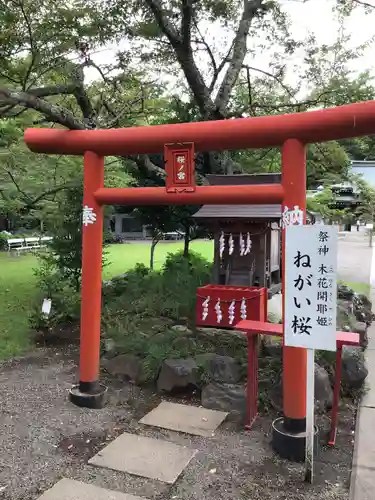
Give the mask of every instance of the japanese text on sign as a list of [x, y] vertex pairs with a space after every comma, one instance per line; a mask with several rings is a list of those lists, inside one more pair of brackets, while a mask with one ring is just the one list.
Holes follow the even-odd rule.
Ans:
[[337, 285], [336, 279], [337, 265], [337, 228], [333, 226], [323, 226], [290, 226], [286, 229], [285, 262], [285, 294], [284, 339], [285, 345], [292, 346], [335, 351], [336, 347], [336, 307]]

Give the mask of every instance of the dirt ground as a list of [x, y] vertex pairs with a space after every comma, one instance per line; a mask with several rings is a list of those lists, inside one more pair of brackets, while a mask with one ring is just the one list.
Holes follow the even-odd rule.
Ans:
[[[77, 347], [40, 349], [28, 357], [3, 364], [0, 368], [0, 395], [1, 403], [0, 426], [0, 498], [8, 500], [33, 500], [64, 476], [112, 489], [140, 495], [152, 500], [231, 500], [238, 499], [287, 500], [347, 500], [349, 484], [353, 444], [354, 412], [352, 407], [344, 407], [341, 412], [337, 444], [335, 449], [322, 448], [316, 468], [316, 481], [313, 487], [303, 482], [303, 467], [279, 459], [271, 452], [269, 432], [272, 416], [261, 416], [251, 432], [246, 432], [236, 423], [225, 423], [212, 438], [193, 437], [178, 433], [148, 428], [137, 423], [139, 419], [159, 403], [159, 396], [122, 382], [109, 380], [109, 403], [104, 410], [90, 410], [77, 408], [68, 402], [68, 390], [76, 380], [77, 366]], [[200, 450], [174, 486], [86, 465], [87, 460], [123, 431], [160, 438]]]

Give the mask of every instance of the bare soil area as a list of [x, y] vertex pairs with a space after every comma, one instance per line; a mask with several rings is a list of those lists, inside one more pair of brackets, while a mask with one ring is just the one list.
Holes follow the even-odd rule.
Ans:
[[[142, 390], [130, 384], [109, 380], [109, 404], [102, 410], [79, 409], [68, 402], [68, 390], [77, 378], [77, 347], [39, 349], [27, 357], [2, 364], [0, 368], [0, 396], [1, 402], [0, 425], [0, 498], [8, 500], [33, 500], [64, 476], [112, 489], [143, 496], [151, 500], [236, 500], [240, 499], [263, 500], [348, 500], [348, 496], [353, 444], [354, 406], [343, 404], [341, 415], [336, 449], [322, 447], [317, 464], [315, 485], [311, 486], [303, 483], [303, 466], [281, 460], [272, 453], [270, 445], [270, 425], [274, 415], [261, 416], [251, 432], [247, 432], [238, 424], [229, 422], [220, 427], [215, 436], [209, 439], [149, 428], [138, 424], [138, 420], [159, 403], [160, 397], [150, 390]], [[86, 461], [123, 431], [167, 440], [197, 449], [198, 453], [172, 488], [165, 484], [112, 471], [89, 466]]]

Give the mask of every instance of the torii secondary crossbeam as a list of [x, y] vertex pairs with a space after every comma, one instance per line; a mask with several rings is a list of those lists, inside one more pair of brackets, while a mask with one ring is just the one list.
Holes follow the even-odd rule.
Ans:
[[[84, 182], [81, 325], [79, 385], [70, 392], [71, 400], [79, 405], [93, 408], [102, 406], [106, 389], [99, 381], [102, 260], [103, 204], [139, 205], [222, 204], [239, 204], [282, 203], [283, 224], [305, 224], [306, 198], [306, 144], [310, 143], [355, 137], [375, 133], [375, 100], [330, 109], [296, 114], [229, 120], [117, 129], [72, 131], [57, 129], [26, 129], [25, 142], [32, 151], [41, 153], [77, 155], [84, 155]], [[282, 157], [282, 184], [257, 186], [195, 186], [194, 151], [202, 151], [270, 147], [281, 147]], [[132, 188], [112, 189], [104, 188], [104, 156], [119, 155], [158, 153], [164, 150], [167, 171], [166, 188]], [[306, 429], [305, 393], [306, 389], [306, 353], [303, 348], [283, 347], [283, 394], [284, 432], [292, 440]], [[283, 237], [283, 262], [285, 257]]]

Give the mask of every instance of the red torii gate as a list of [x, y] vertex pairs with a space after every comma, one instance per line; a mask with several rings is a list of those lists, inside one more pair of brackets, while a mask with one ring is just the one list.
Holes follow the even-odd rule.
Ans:
[[[246, 204], [283, 203], [283, 212], [299, 207], [305, 221], [306, 197], [306, 156], [305, 147], [307, 143], [343, 139], [375, 133], [375, 100], [329, 109], [295, 114], [216, 121], [105, 130], [86, 130], [72, 131], [57, 129], [26, 129], [25, 142], [32, 151], [40, 153], [84, 155], [84, 210], [88, 219], [83, 228], [82, 285], [80, 361], [79, 385], [70, 392], [70, 400], [83, 407], [97, 408], [102, 406], [106, 389], [99, 381], [102, 260], [103, 204], [137, 205], [182, 204]], [[195, 186], [194, 179], [187, 186], [177, 184], [171, 189], [159, 187], [149, 188], [104, 188], [104, 156], [159, 153], [165, 148], [165, 155], [171, 159], [175, 153], [182, 150], [194, 162], [194, 151], [201, 151], [274, 147], [281, 146], [282, 158], [282, 185], [232, 186]], [[300, 348], [284, 347], [283, 356], [283, 408], [285, 432], [293, 438], [293, 434], [298, 435], [305, 430], [306, 412], [305, 402], [306, 380], [306, 351]]]

